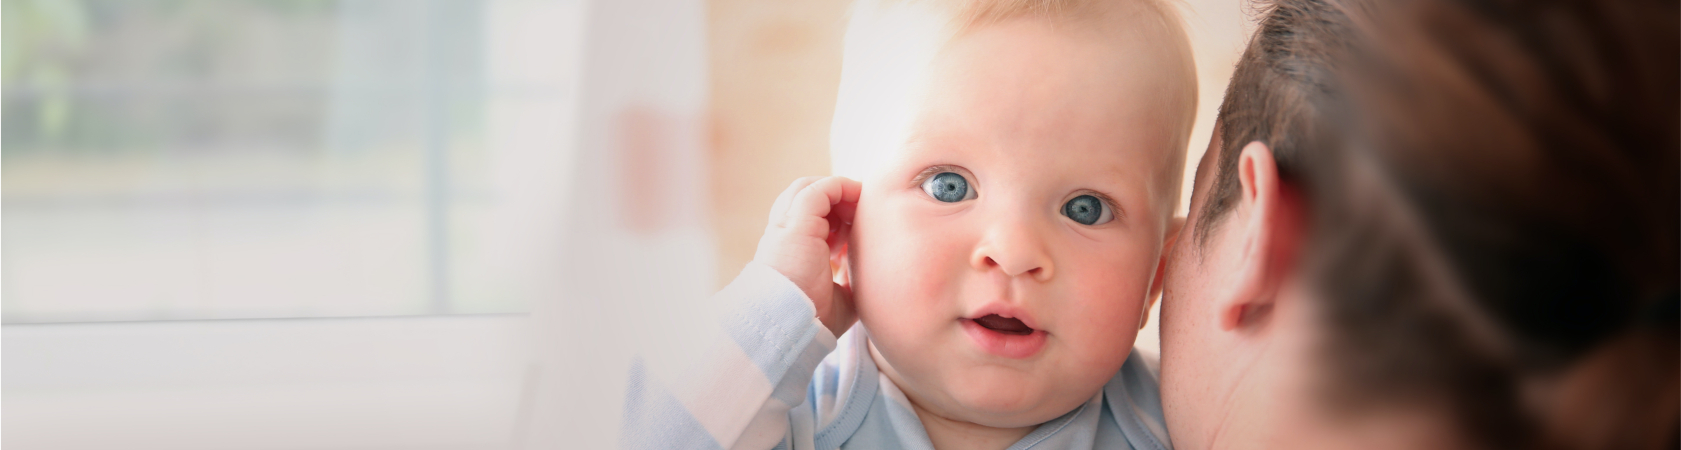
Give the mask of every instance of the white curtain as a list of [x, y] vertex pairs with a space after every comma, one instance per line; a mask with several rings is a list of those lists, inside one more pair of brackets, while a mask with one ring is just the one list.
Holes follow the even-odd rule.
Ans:
[[579, 89], [577, 151], [568, 176], [566, 217], [556, 251], [560, 272], [552, 275], [556, 295], [535, 305], [532, 327], [539, 353], [540, 375], [524, 443], [530, 448], [611, 448], [616, 446], [630, 356], [651, 344], [684, 338], [691, 325], [673, 317], [695, 317], [705, 311], [688, 311], [713, 290], [715, 257], [709, 227], [706, 171], [706, 80], [705, 3], [695, 0], [613, 0], [592, 2], [587, 7]]

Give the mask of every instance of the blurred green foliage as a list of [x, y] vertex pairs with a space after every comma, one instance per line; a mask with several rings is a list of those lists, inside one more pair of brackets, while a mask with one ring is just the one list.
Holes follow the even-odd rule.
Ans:
[[49, 150], [137, 149], [179, 141], [216, 129], [240, 129], [248, 125], [205, 125], [242, 116], [262, 115], [245, 120], [272, 123], [298, 122], [303, 105], [264, 109], [262, 101], [205, 97], [206, 90], [321, 84], [328, 68], [337, 0], [7, 0], [0, 3], [4, 31], [0, 38], [0, 78], [4, 85], [4, 153]]
[[88, 19], [84, 3], [79, 0], [14, 0], [0, 3], [0, 15], [3, 19], [4, 35], [0, 42], [0, 77], [8, 88], [18, 85], [30, 86], [38, 91], [39, 99], [32, 112], [39, 134], [48, 137], [61, 136], [70, 113], [69, 84], [71, 65], [85, 43], [88, 31]]

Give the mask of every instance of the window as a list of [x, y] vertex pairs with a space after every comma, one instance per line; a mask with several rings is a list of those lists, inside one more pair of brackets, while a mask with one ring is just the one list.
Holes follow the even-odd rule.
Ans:
[[[613, 433], [576, 433], [615, 428], [616, 415], [586, 414], [623, 403], [612, 387], [636, 341], [685, 337], [702, 321], [643, 321], [640, 310], [694, 307], [716, 280], [705, 211], [706, 7], [683, 1], [468, 0], [14, 0], [3, 4], [4, 173], [0, 209], [7, 219], [0, 265], [4, 325], [6, 444], [44, 448], [517, 448], [554, 441], [589, 448], [612, 446]], [[163, 320], [337, 317], [303, 320]]]
[[532, 215], [556, 214], [572, 110], [579, 12], [572, 2], [513, 0], [23, 0], [3, 2], [3, 175], [0, 210], [6, 220], [0, 266], [4, 322], [26, 323], [243, 318], [374, 316], [524, 311], [530, 286], [544, 270], [531, 237], [553, 231], [532, 228]]

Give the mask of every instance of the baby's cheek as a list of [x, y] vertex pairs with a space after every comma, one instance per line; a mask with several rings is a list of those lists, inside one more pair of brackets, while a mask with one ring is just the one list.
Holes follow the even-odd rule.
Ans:
[[1104, 273], [1089, 272], [1079, 279], [1072, 281], [1074, 299], [1069, 317], [1077, 318], [1077, 329], [1084, 336], [1080, 341], [1081, 353], [1106, 360], [1116, 352], [1121, 352], [1122, 359], [1135, 340], [1144, 303], [1148, 294], [1148, 274], [1152, 266], [1139, 264], [1135, 261], [1111, 261], [1102, 267], [1109, 267], [1112, 272]]
[[921, 217], [914, 208], [902, 204], [902, 198], [887, 201], [878, 214], [860, 220], [869, 219], [869, 223], [861, 224], [855, 223], [855, 227], [868, 227], [859, 244], [867, 254], [865, 271], [883, 278], [892, 278], [902, 293], [938, 291], [950, 281], [952, 271], [966, 265], [967, 248], [961, 237], [963, 224], [944, 217]]
[[[863, 316], [882, 315], [881, 320], [901, 321], [921, 315], [921, 311], [936, 307], [928, 304], [944, 297], [940, 294], [949, 285], [952, 248], [949, 238], [930, 231], [928, 226], [916, 226], [904, 212], [889, 207], [874, 211], [868, 216], [861, 215], [854, 228], [862, 231], [854, 236], [854, 247], [860, 253], [853, 266], [857, 307]], [[865, 324], [873, 328], [881, 328], [876, 324]]]

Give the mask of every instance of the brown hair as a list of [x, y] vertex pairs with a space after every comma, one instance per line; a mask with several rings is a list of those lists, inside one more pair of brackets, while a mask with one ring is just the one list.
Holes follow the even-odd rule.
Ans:
[[1325, 393], [1339, 406], [1447, 405], [1456, 426], [1475, 442], [1498, 448], [1676, 448], [1681, 417], [1681, 356], [1676, 325], [1681, 204], [1681, 45], [1678, 41], [1678, 8], [1674, 1], [1281, 0], [1263, 8], [1258, 29], [1237, 67], [1218, 117], [1222, 132], [1214, 181], [1194, 232], [1202, 241], [1234, 203], [1240, 188], [1235, 168], [1242, 146], [1259, 140], [1272, 148], [1282, 181], [1298, 189], [1309, 205], [1309, 231], [1301, 267], [1321, 299], [1333, 385]]

